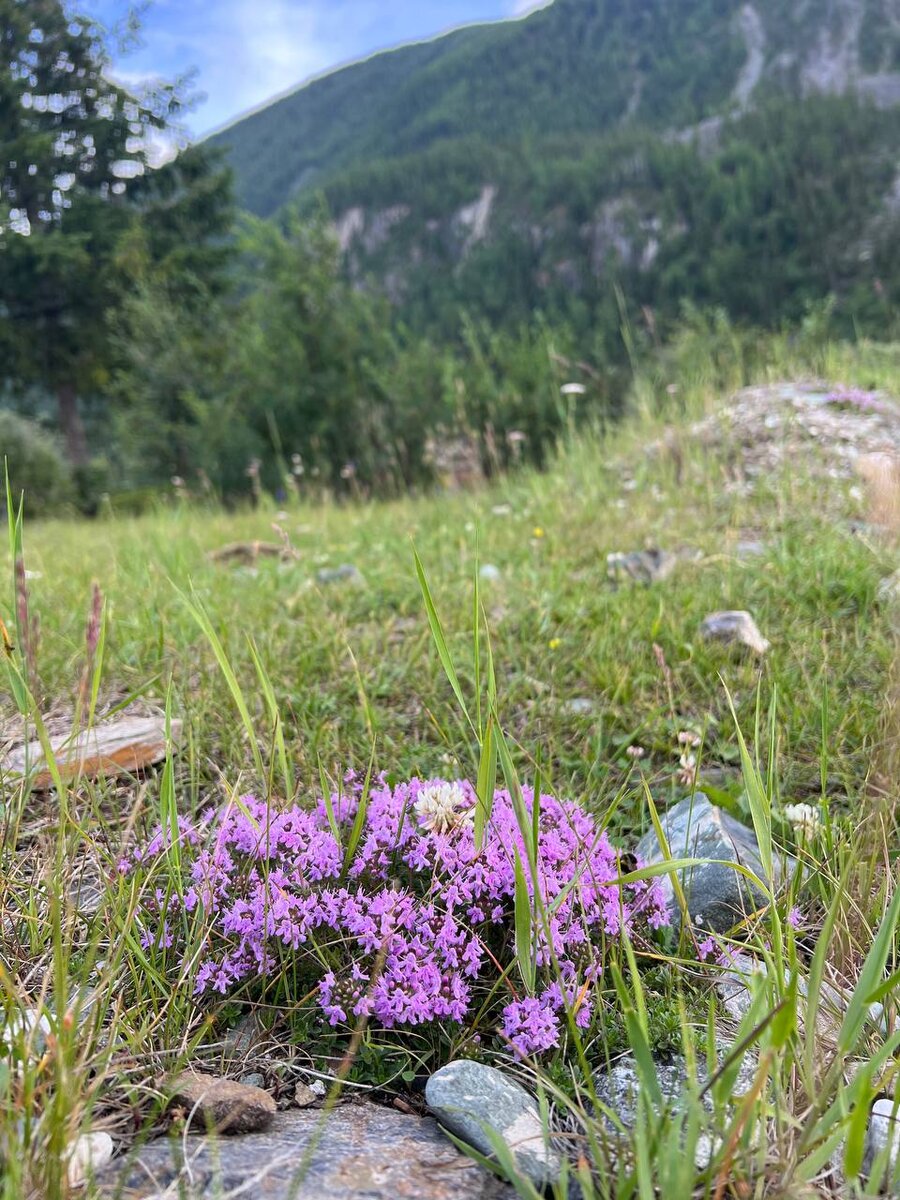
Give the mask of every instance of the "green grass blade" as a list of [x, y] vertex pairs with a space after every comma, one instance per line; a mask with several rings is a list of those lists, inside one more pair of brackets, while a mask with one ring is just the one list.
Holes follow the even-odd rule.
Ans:
[[414, 551], [416, 572], [424, 600], [432, 637], [445, 673], [461, 711], [470, 727], [477, 736], [477, 731], [471, 719], [446, 640], [441, 622], [435, 606], [422, 563], [417, 552]]
[[341, 829], [335, 813], [331, 792], [331, 788], [321, 761], [321, 758], [317, 756], [317, 761], [321, 793], [330, 829], [338, 846], [342, 847]]
[[269, 717], [277, 757], [282, 777], [285, 799], [290, 800], [293, 793], [293, 780], [289, 765], [280, 712], [272, 683], [262, 662], [257, 648], [252, 638], [248, 637], [248, 645], [263, 695]]
[[877, 989], [882, 981], [885, 968], [894, 946], [900, 912], [900, 887], [897, 887], [873, 943], [865, 960], [838, 1035], [838, 1054], [849, 1054], [855, 1047], [868, 1017], [869, 998]]
[[534, 995], [536, 978], [532, 925], [532, 905], [519, 852], [515, 848], [514, 860], [515, 895], [514, 899], [516, 956], [520, 972], [528, 994]]
[[476, 851], [480, 851], [483, 844], [485, 830], [490, 820], [493, 807], [497, 776], [497, 747], [494, 735], [494, 719], [491, 714], [488, 719], [481, 748], [476, 787], [477, 801], [474, 817], [474, 835]]
[[750, 806], [752, 822], [759, 847], [760, 857], [766, 880], [766, 889], [771, 896], [773, 885], [774, 871], [771, 815], [770, 801], [758, 770], [750, 755], [739, 723], [731, 694], [726, 687], [726, 693], [734, 724], [740, 752], [743, 780]]
[[176, 590], [203, 633], [213, 652], [248, 736], [256, 770], [261, 784], [266, 780], [266, 774], [255, 728], [248, 707], [238, 680], [220, 640], [204, 607], [194, 592], [189, 596], [177, 589]]

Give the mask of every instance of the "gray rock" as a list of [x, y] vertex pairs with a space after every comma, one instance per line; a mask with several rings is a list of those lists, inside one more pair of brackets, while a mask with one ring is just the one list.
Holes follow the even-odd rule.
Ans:
[[767, 970], [765, 962], [744, 954], [736, 954], [733, 959], [733, 965], [716, 978], [716, 988], [724, 1010], [734, 1022], [740, 1023], [750, 1010], [753, 999], [753, 977], [758, 974], [765, 974]]
[[889, 1098], [882, 1098], [875, 1101], [871, 1110], [865, 1141], [863, 1171], [866, 1178], [880, 1187], [880, 1193], [894, 1197], [900, 1197], [900, 1117], [895, 1110], [895, 1101]]
[[[638, 1101], [643, 1089], [635, 1058], [628, 1054], [611, 1065], [608, 1069], [596, 1072], [593, 1079], [597, 1101], [615, 1115], [622, 1128], [627, 1132], [636, 1126], [638, 1115]], [[674, 1056], [670, 1061], [654, 1060], [656, 1075], [665, 1110], [675, 1113], [682, 1111], [689, 1093], [689, 1076], [686, 1061], [682, 1056]], [[738, 1099], [749, 1091], [754, 1081], [756, 1064], [753, 1058], [748, 1056], [741, 1063], [731, 1097]], [[707, 1133], [700, 1133], [695, 1150], [695, 1163], [698, 1169], [704, 1169], [712, 1159], [716, 1143]], [[607, 1133], [613, 1140], [622, 1134], [619, 1125], [604, 1111], [602, 1121]], [[708, 1082], [709, 1076], [703, 1063], [697, 1063], [697, 1082], [701, 1089]], [[701, 1100], [706, 1112], [713, 1112], [713, 1098], [708, 1094]]]
[[[733, 954], [731, 965], [716, 980], [716, 988], [725, 1011], [734, 1022], [740, 1023], [751, 1009], [753, 998], [753, 981], [755, 976], [766, 975], [769, 970], [765, 961], [744, 953]], [[847, 1007], [847, 1000], [836, 987], [824, 979], [820, 986], [815, 1015], [816, 1030], [820, 1039], [833, 1043]], [[799, 994], [805, 1000], [809, 994], [808, 979], [801, 973], [798, 979]], [[797, 1017], [802, 1028], [804, 1020], [804, 1011], [802, 1005]]]
[[613, 580], [629, 578], [637, 582], [648, 584], [664, 581], [672, 574], [679, 561], [677, 555], [658, 549], [651, 549], [626, 553], [618, 552], [607, 554], [607, 577]]
[[321, 585], [342, 584], [356, 586], [364, 586], [365, 582], [364, 576], [354, 564], [342, 564], [334, 568], [321, 568], [316, 575], [317, 582]]
[[344, 1105], [325, 1116], [320, 1109], [288, 1110], [278, 1114], [267, 1131], [238, 1138], [161, 1138], [101, 1173], [97, 1195], [105, 1200], [170, 1195], [183, 1200], [200, 1200], [234, 1193], [238, 1189], [255, 1200], [448, 1200], [514, 1200], [515, 1191], [472, 1162], [448, 1143], [434, 1121], [365, 1103]]
[[859, 520], [852, 520], [848, 523], [850, 532], [858, 538], [865, 541], [870, 540], [877, 540], [887, 537], [891, 532], [890, 527], [884, 524], [867, 522]]
[[[755, 833], [709, 801], [703, 793], [698, 792], [679, 803], [662, 815], [661, 822], [672, 858], [697, 858], [713, 860], [678, 872], [692, 922], [697, 927], [720, 933], [726, 932], [765, 903], [765, 896], [729, 863], [741, 864], [763, 880], [764, 874]], [[650, 830], [639, 842], [635, 852], [649, 866], [665, 860], [655, 830]], [[670, 874], [659, 877], [667, 895], [673, 924], [679, 924], [681, 914]], [[773, 865], [776, 878], [772, 881], [777, 887], [783, 875], [782, 863], [776, 859]]]
[[223, 1040], [223, 1047], [226, 1057], [230, 1060], [242, 1060], [250, 1053], [259, 1037], [260, 1031], [255, 1013], [251, 1012], [243, 1015], [226, 1033]]
[[701, 627], [701, 634], [705, 639], [719, 641], [728, 644], [746, 646], [759, 655], [764, 655], [771, 644], [762, 634], [750, 613], [741, 610], [713, 612], [705, 618]]
[[508, 1144], [518, 1169], [539, 1188], [557, 1179], [562, 1163], [561, 1157], [550, 1144], [535, 1101], [523, 1087], [493, 1067], [468, 1060], [457, 1060], [441, 1068], [428, 1079], [425, 1092], [427, 1105], [445, 1128], [486, 1156], [494, 1157], [493, 1145], [485, 1130], [490, 1129]]
[[187, 1119], [192, 1126], [205, 1130], [214, 1128], [220, 1132], [233, 1134], [254, 1132], [266, 1128], [276, 1113], [276, 1103], [270, 1094], [258, 1087], [220, 1077], [185, 1071], [174, 1080], [171, 1089], [171, 1099], [173, 1104], [185, 1110]]
[[251, 1072], [240, 1077], [240, 1083], [245, 1086], [258, 1088], [262, 1088], [265, 1083], [265, 1078], [261, 1072]]
[[595, 704], [591, 699], [583, 697], [577, 697], [564, 701], [561, 707], [566, 714], [574, 716], [590, 716], [595, 710]]
[[763, 556], [766, 552], [767, 548], [765, 542], [754, 539], [743, 539], [736, 542], [735, 551], [736, 557], [740, 559], [759, 557]]
[[479, 570], [479, 576], [481, 580], [489, 582], [499, 581], [501, 578], [501, 571], [497, 566], [491, 563], [484, 563]]
[[900, 568], [891, 575], [886, 577], [880, 581], [877, 590], [877, 597], [880, 602], [887, 605], [900, 603]]

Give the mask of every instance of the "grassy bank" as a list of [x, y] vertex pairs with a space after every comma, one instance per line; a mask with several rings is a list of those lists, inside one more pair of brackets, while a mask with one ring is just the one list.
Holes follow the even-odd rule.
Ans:
[[[698, 786], [749, 824], [752, 794], [727, 696], [769, 783], [765, 820], [796, 851], [784, 806], [805, 801], [820, 807], [824, 832], [803, 854], [818, 868], [802, 899], [805, 933], [784, 935], [789, 962], [810, 961], [816, 945], [852, 993], [891, 895], [897, 728], [890, 690], [897, 635], [878, 583], [896, 567], [896, 529], [879, 529], [878, 498], [863, 478], [822, 476], [826, 453], [782, 454], [778, 471], [746, 472], [747, 447], [702, 436], [694, 427], [747, 373], [741, 346], [723, 344], [713, 354], [684, 342], [657, 377], [637, 381], [631, 420], [613, 433], [563, 445], [550, 471], [510, 475], [484, 490], [368, 506], [275, 508], [227, 514], [185, 505], [142, 518], [25, 524], [28, 609], [41, 617], [33, 685], [51, 729], [73, 711], [85, 666], [85, 628], [92, 585], [98, 583], [106, 617], [97, 695], [98, 716], [126, 703], [183, 719], [183, 743], [166, 770], [139, 783], [81, 783], [62, 796], [33, 796], [5, 781], [0, 906], [6, 927], [0, 994], [8, 1013], [41, 1002], [63, 1014], [47, 1052], [0, 1076], [16, 1117], [1, 1118], [5, 1197], [66, 1192], [59, 1156], [81, 1127], [110, 1128], [126, 1143], [159, 1113], [162, 1075], [221, 1034], [241, 1010], [171, 990], [173, 965], [162, 953], [146, 958], [128, 928], [141, 899], [115, 876], [115, 863], [173, 804], [186, 815], [240, 792], [302, 802], [350, 768], [364, 775], [370, 762], [393, 778], [476, 777], [479, 748], [455, 701], [434, 643], [412, 555], [420, 555], [467, 702], [474, 696], [473, 583], [478, 565], [495, 567], [479, 583], [496, 673], [497, 712], [521, 778], [531, 781], [539, 764], [544, 790], [578, 799], [626, 846], [651, 825], [651, 800], [661, 809]], [[815, 1152], [851, 1114], [844, 1078], [816, 1055], [814, 1025], [765, 1021], [778, 1005], [804, 1009], [784, 979], [775, 979], [745, 1031], [766, 1072], [700, 1194], [717, 1195], [726, 1168], [750, 1195], [774, 1194], [822, 1174]], [[602, 986], [609, 1035], [618, 1045], [701, 1046], [709, 986], [696, 963], [688, 972], [664, 958], [617, 992], [609, 979]], [[895, 350], [825, 348], [796, 366], [784, 342], [759, 371], [777, 378], [815, 371], [835, 383], [900, 394], [900, 357]], [[700, 626], [707, 613], [747, 608], [772, 644], [764, 659], [701, 639]], [[676, 1126], [655, 1131], [666, 1151], [606, 1182], [620, 1196], [669, 1185], [684, 1165]], [[606, 555], [649, 545], [680, 553], [671, 577], [651, 586], [608, 578]], [[579, 1107], [571, 1051], [544, 1064], [587, 1147], [594, 1136]], [[280, 542], [291, 554], [228, 565], [208, 557], [225, 543]], [[382, 1083], [398, 1075], [397, 1040], [382, 1060], [373, 1034], [357, 1077]], [[860, 1054], [876, 1035], [857, 1015], [834, 1043], [844, 1057]], [[217, 637], [247, 710], [241, 718], [200, 613]], [[435, 1065], [441, 1038], [407, 1055], [404, 1069]], [[78, 878], [99, 888], [99, 909], [78, 915]], [[682, 763], [684, 730], [704, 741], [697, 772]], [[317, 573], [347, 563], [358, 568], [359, 581], [320, 582]], [[883, 957], [863, 986], [869, 1003], [891, 952], [889, 929]], [[11, 739], [22, 725], [8, 696], [3, 709]], [[7, 587], [0, 612], [12, 629], [15, 593]], [[83, 1026], [77, 1020], [84, 992], [97, 997]], [[756, 729], [778, 693], [772, 729]], [[639, 997], [644, 985], [655, 998], [650, 1020]], [[881, 1068], [867, 1082], [871, 1093], [883, 1085]], [[761, 947], [774, 933], [765, 922], [757, 934]]]

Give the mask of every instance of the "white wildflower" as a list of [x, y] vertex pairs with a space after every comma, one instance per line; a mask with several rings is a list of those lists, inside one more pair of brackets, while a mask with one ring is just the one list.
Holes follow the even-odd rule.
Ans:
[[419, 791], [414, 807], [420, 825], [432, 832], [442, 834], [448, 832], [457, 826], [472, 819], [472, 812], [465, 793], [459, 783], [440, 783], [427, 786]]
[[785, 806], [784, 810], [784, 817], [795, 829], [799, 833], [808, 836], [814, 835], [822, 827], [822, 819], [820, 811], [817, 807], [807, 803], [799, 803]]
[[695, 755], [686, 753], [681, 755], [680, 760], [680, 768], [677, 774], [677, 778], [680, 784], [686, 788], [693, 788], [696, 782], [697, 774], [697, 765]]

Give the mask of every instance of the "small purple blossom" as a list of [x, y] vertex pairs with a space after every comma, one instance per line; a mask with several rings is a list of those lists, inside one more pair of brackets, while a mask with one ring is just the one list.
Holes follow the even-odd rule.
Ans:
[[787, 916], [787, 922], [794, 930], [801, 928], [803, 923], [803, 919], [799, 907], [793, 906], [790, 910]]
[[705, 961], [716, 954], [718, 949], [717, 943], [713, 937], [710, 936], [698, 943], [696, 949], [697, 956], [700, 961]]
[[878, 392], [866, 391], [858, 388], [837, 389], [826, 396], [826, 403], [840, 407], [854, 408], [861, 412], [888, 415], [895, 411]]
[[736, 952], [730, 947], [712, 935], [710, 935], [696, 944], [696, 953], [699, 961], [706, 962], [710, 960], [720, 967], [728, 968], [734, 966], [737, 958]]
[[[144, 946], [173, 946], [187, 914], [205, 923], [204, 952], [195, 975], [195, 991], [227, 994], [240, 984], [279, 970], [287, 955], [317, 1000], [325, 1022], [339, 1028], [367, 1018], [386, 1029], [475, 1019], [514, 956], [515, 861], [528, 862], [527, 846], [509, 792], [497, 791], [482, 848], [476, 849], [472, 814], [478, 798], [468, 781], [414, 780], [392, 788], [382, 779], [370, 790], [359, 844], [350, 864], [334, 835], [325, 802], [280, 810], [247, 796], [193, 822], [179, 817], [176, 831], [158, 829], [147, 844], [118, 865], [121, 871], [152, 871], [153, 889], [145, 889], [142, 918]], [[530, 832], [534, 803], [538, 805], [535, 872], [527, 871], [529, 893], [537, 889], [546, 921], [536, 920], [534, 950], [539, 982], [538, 995], [513, 998], [500, 1012], [503, 1036], [522, 1055], [542, 1053], [558, 1045], [569, 1014], [584, 1029], [591, 1020], [590, 985], [601, 975], [606, 941], [627, 931], [630, 937], [646, 936], [668, 923], [665, 895], [658, 879], [621, 884], [619, 854], [581, 806], [524, 790], [521, 799]], [[362, 787], [351, 775], [329, 806], [344, 841], [360, 805]], [[179, 856], [167, 853], [177, 841]]]
[[560, 1034], [559, 1021], [551, 1006], [544, 1000], [536, 998], [528, 998], [507, 1005], [503, 1013], [503, 1030], [513, 1047], [523, 1056], [544, 1052], [559, 1044]]

